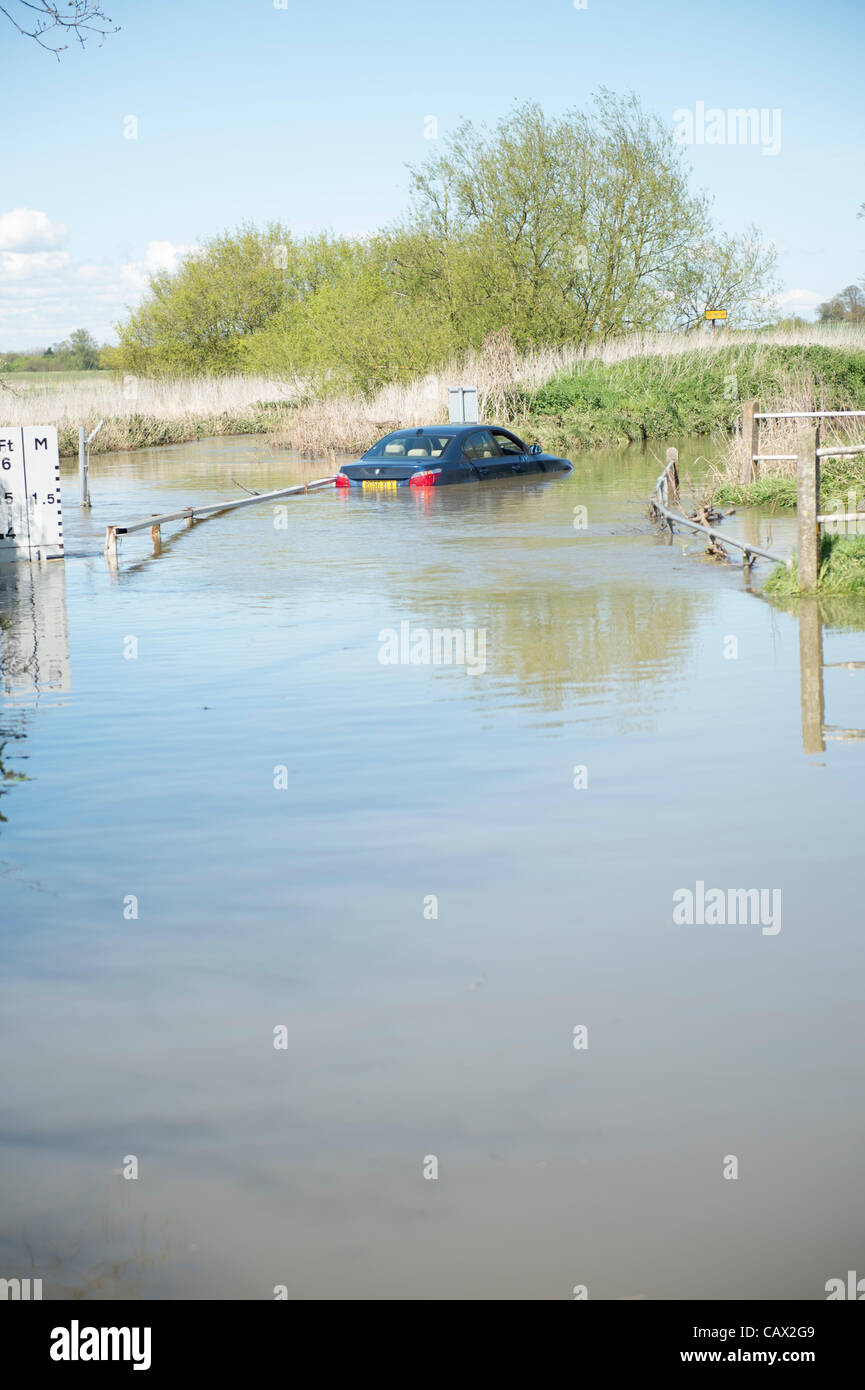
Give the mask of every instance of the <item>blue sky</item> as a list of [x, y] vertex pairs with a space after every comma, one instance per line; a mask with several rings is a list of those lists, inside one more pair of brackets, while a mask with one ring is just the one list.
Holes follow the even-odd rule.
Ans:
[[[785, 307], [812, 316], [815, 303], [865, 274], [865, 222], [855, 216], [865, 197], [865, 93], [860, 79], [865, 35], [864, 0], [592, 0], [581, 10], [570, 0], [470, 0], [414, 5], [385, 0], [306, 2], [274, 0], [108, 0], [108, 11], [122, 30], [100, 46], [68, 50], [59, 62], [0, 20], [0, 54], [7, 79], [0, 193], [0, 349], [38, 345], [85, 325], [101, 339], [111, 337], [111, 322], [145, 290], [147, 271], [171, 263], [181, 249], [242, 221], [281, 220], [296, 231], [368, 232], [398, 216], [406, 203], [406, 163], [421, 160], [437, 146], [424, 136], [425, 117], [435, 116], [440, 137], [464, 118], [492, 122], [520, 100], [537, 99], [551, 115], [587, 104], [598, 85], [635, 93], [672, 127], [676, 110], [745, 108], [781, 112], [779, 152], [765, 155], [759, 144], [695, 144], [687, 150], [697, 183], [715, 194], [715, 217], [730, 232], [754, 222], [778, 245]], [[137, 139], [124, 138], [124, 120], [137, 120]]]

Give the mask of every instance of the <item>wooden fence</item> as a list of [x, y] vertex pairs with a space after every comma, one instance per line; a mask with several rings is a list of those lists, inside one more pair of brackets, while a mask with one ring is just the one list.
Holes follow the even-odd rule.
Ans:
[[[865, 520], [865, 513], [857, 511], [834, 514], [820, 514], [820, 464], [822, 458], [834, 458], [865, 453], [865, 443], [822, 448], [820, 440], [821, 422], [826, 419], [852, 420], [865, 418], [865, 411], [760, 412], [758, 402], [754, 399], [744, 404], [741, 429], [743, 447], [739, 482], [746, 486], [760, 477], [760, 462], [781, 461], [795, 461], [797, 466], [798, 575], [800, 589], [816, 590], [819, 572], [821, 527], [828, 522]], [[814, 422], [801, 425], [797, 433], [797, 451], [794, 455], [761, 454], [759, 446], [760, 422], [780, 419]]]

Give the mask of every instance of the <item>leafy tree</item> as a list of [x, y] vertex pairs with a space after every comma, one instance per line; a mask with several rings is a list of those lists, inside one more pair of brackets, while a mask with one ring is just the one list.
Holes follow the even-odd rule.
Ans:
[[240, 363], [240, 343], [270, 322], [286, 300], [302, 292], [315, 277], [288, 231], [276, 223], [261, 231], [247, 224], [235, 232], [217, 236], [186, 256], [176, 271], [163, 271], [151, 277], [148, 297], [118, 329], [125, 365], [133, 370], [199, 372], [236, 370]]
[[209, 240], [174, 271], [153, 276], [144, 302], [118, 327], [124, 368], [146, 372], [272, 371], [318, 377], [318, 386], [372, 388], [403, 373], [418, 374], [507, 330], [516, 348], [609, 339], [622, 333], [697, 322], [709, 301], [719, 299], [741, 319], [762, 317], [771, 292], [774, 256], [753, 228], [737, 239], [713, 231], [706, 196], [691, 192], [682, 150], [658, 119], [643, 112], [635, 96], [620, 98], [602, 89], [590, 110], [549, 119], [535, 103], [517, 107], [491, 130], [466, 123], [423, 165], [410, 169], [412, 203], [402, 221], [370, 238], [352, 239], [319, 236], [296, 240], [278, 223], [261, 230], [248, 225]]
[[491, 132], [466, 123], [445, 144], [444, 152], [411, 171], [415, 206], [413, 227], [427, 253], [422, 273], [438, 282], [451, 317], [471, 340], [492, 329], [509, 324], [519, 347], [533, 341], [581, 340], [659, 326], [669, 314], [669, 289], [682, 253], [709, 231], [705, 198], [690, 193], [682, 151], [659, 120], [643, 112], [635, 96], [620, 98], [602, 89], [589, 113], [573, 112], [551, 121], [534, 102], [519, 107]]
[[[407, 293], [397, 258], [399, 245], [386, 234], [358, 242], [331, 243], [328, 270], [314, 287], [287, 300], [276, 317], [247, 343], [243, 362], [253, 370], [301, 371], [318, 378], [319, 386], [334, 390], [371, 388], [404, 375], [415, 376], [439, 363], [452, 352], [454, 344], [439, 306], [423, 296]], [[321, 257], [323, 247], [306, 245], [306, 255]]]
[[60, 350], [65, 350], [71, 359], [72, 364], [76, 370], [89, 370], [96, 369], [99, 365], [99, 347], [94, 337], [85, 329], [81, 328], [72, 333], [66, 343], [60, 345]]
[[712, 308], [726, 308], [728, 316], [726, 322], [741, 326], [761, 326], [766, 324], [773, 308], [774, 294], [778, 288], [775, 277], [777, 256], [774, 246], [763, 241], [758, 230], [753, 226], [739, 237], [717, 234], [710, 240], [686, 249], [673, 279], [672, 296], [674, 322], [677, 327], [687, 330], [705, 323], [705, 310]]
[[817, 311], [819, 322], [860, 322], [865, 319], [865, 294], [858, 285], [850, 285], [828, 300], [819, 305]]

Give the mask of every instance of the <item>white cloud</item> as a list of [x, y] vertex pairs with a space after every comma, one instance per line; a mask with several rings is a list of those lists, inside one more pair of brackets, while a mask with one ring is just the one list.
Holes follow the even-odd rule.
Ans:
[[74, 262], [67, 252], [50, 250], [14, 251], [0, 249], [0, 350], [37, 348], [64, 338], [77, 327], [87, 327], [100, 342], [114, 340], [113, 324], [124, 317], [129, 306], [138, 303], [147, 289], [150, 275], [158, 271], [175, 269], [183, 255], [197, 248], [154, 239], [148, 243], [140, 259], [124, 262], [106, 259], [101, 262]]
[[183, 256], [198, 249], [195, 245], [176, 245], [170, 242], [152, 240], [148, 243], [143, 260], [125, 263], [121, 268], [122, 281], [127, 295], [130, 291], [140, 298], [147, 289], [150, 276], [164, 270], [175, 271]]
[[179, 246], [167, 241], [158, 241], [150, 240], [145, 256], [145, 265], [152, 274], [162, 270], [174, 271], [184, 255], [198, 248], [191, 246]]
[[62, 269], [69, 261], [68, 253], [47, 251], [30, 253], [3, 251], [0, 254], [0, 262], [4, 276], [16, 280], [37, 279], [47, 272]]
[[51, 221], [45, 212], [21, 208], [0, 214], [0, 251], [19, 252], [30, 252], [51, 250], [66, 243], [67, 229], [62, 223]]
[[774, 301], [777, 311], [785, 311], [792, 315], [804, 316], [812, 312], [825, 297], [806, 289], [792, 289], [780, 294], [775, 297]]
[[777, 296], [777, 302], [785, 307], [790, 304], [807, 304], [812, 306], [821, 302], [821, 296], [811, 290], [796, 289], [785, 292]]

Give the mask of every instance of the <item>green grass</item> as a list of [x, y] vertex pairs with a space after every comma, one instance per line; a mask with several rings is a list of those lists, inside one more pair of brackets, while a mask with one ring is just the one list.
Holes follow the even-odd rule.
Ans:
[[[718, 506], [739, 505], [794, 510], [797, 503], [797, 488], [795, 476], [779, 475], [760, 478], [749, 484], [722, 482], [713, 490], [713, 500]], [[823, 460], [821, 467], [821, 510], [838, 510], [836, 504], [839, 500], [847, 511], [847, 495], [852, 489], [860, 503], [865, 495], [865, 453], [836, 460]]]
[[23, 392], [35, 389], [59, 388], [72, 382], [96, 382], [109, 379], [115, 374], [107, 369], [78, 370], [70, 369], [51, 371], [29, 371], [9, 372], [0, 371], [0, 379], [8, 384], [14, 391]]
[[809, 384], [825, 409], [865, 408], [865, 350], [817, 345], [791, 346], [754, 342], [710, 351], [696, 349], [677, 355], [645, 354], [610, 363], [588, 359], [567, 375], [557, 377], [535, 392], [522, 392], [518, 405], [548, 446], [588, 447], [619, 444], [677, 435], [731, 432], [740, 417], [742, 400], [757, 398], [768, 408], [789, 396], [791, 382]]
[[[865, 598], [865, 536], [854, 535], [823, 535], [821, 542], [821, 553], [817, 593], [823, 595], [853, 596]], [[771, 596], [780, 598], [797, 596], [804, 592], [799, 586], [797, 563], [795, 557], [791, 568], [780, 565], [769, 575], [763, 590]]]

